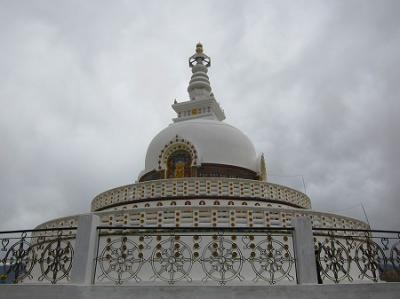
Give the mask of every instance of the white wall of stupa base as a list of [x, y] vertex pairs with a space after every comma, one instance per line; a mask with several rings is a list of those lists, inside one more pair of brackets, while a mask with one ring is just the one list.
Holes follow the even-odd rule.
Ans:
[[[253, 206], [215, 206], [209, 205], [199, 206], [187, 206], [155, 207], [117, 210], [97, 212], [92, 212], [101, 218], [101, 225], [116, 226], [155, 227], [192, 227], [195, 232], [195, 227], [290, 227], [292, 219], [304, 216], [308, 218], [312, 221], [313, 227], [320, 228], [357, 229], [369, 229], [368, 225], [361, 221], [352, 218], [334, 214], [302, 209], [290, 208], [273, 208]], [[78, 214], [49, 221], [37, 226], [37, 228], [76, 227], [78, 224]]]

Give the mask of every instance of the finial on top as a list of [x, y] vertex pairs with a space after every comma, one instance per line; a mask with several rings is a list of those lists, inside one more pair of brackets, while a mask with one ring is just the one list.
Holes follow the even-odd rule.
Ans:
[[203, 50], [203, 46], [199, 41], [196, 45], [195, 53], [196, 51], [196, 53], [189, 58], [189, 67], [191, 67], [191, 68], [197, 65], [202, 65], [206, 67], [209, 67], [211, 64], [211, 58], [204, 54]]
[[196, 46], [196, 53], [198, 54], [202, 54], [203, 52], [203, 46], [199, 41]]

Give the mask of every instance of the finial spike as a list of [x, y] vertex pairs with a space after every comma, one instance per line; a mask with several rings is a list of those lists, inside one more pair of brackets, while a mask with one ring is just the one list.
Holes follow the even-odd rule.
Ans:
[[195, 54], [190, 57], [189, 60], [189, 67], [191, 67], [191, 68], [197, 65], [202, 65], [206, 67], [210, 67], [211, 63], [211, 59], [205, 53], [204, 55], [203, 46], [199, 41], [196, 45]]
[[202, 46], [201, 42], [198, 42], [196, 46], [196, 53], [199, 54], [203, 54], [203, 44]]

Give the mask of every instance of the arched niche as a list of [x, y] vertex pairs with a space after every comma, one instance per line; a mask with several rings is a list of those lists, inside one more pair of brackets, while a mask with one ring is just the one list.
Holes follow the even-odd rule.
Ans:
[[191, 176], [191, 172], [192, 158], [190, 152], [184, 149], [177, 149], [168, 156], [167, 163], [166, 177], [169, 178], [178, 178], [189, 177]]

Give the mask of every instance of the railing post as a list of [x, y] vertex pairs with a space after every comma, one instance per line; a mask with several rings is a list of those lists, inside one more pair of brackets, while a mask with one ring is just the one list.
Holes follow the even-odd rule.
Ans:
[[292, 225], [294, 228], [294, 235], [293, 240], [294, 244], [294, 248], [296, 259], [296, 266], [297, 280], [298, 284], [314, 284], [318, 283], [317, 276], [316, 260], [315, 256], [313, 236], [312, 226], [311, 222], [308, 218], [304, 217], [299, 217], [292, 219]]
[[87, 214], [79, 216], [76, 237], [73, 261], [72, 260], [71, 279], [71, 283], [82, 284], [91, 284], [95, 263], [96, 254], [97, 250], [97, 227], [100, 223], [99, 216], [91, 214]]

